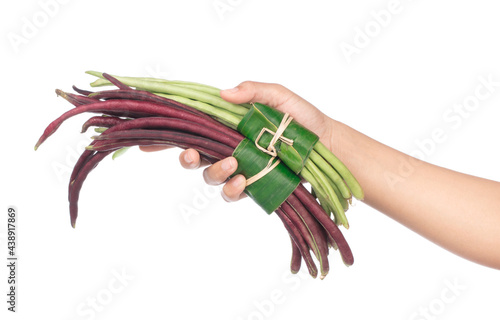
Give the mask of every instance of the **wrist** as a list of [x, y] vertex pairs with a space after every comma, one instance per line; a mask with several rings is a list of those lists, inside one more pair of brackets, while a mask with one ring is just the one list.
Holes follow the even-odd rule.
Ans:
[[351, 168], [351, 163], [353, 155], [351, 151], [354, 144], [353, 141], [355, 140], [354, 136], [355, 131], [351, 128], [343, 123], [333, 119], [328, 118], [328, 131], [324, 141], [321, 142], [338, 158], [349, 168]]
[[342, 132], [344, 129], [342, 123], [336, 120], [327, 117], [328, 121], [326, 123], [326, 134], [324, 135], [324, 139], [320, 139], [323, 144], [338, 157], [338, 155], [341, 151], [342, 147], [341, 144], [342, 136], [343, 136]]

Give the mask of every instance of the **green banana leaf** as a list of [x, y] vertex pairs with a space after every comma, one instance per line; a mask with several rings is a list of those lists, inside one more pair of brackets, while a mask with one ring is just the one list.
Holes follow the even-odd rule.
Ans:
[[[280, 206], [296, 188], [300, 182], [300, 178], [293, 172], [281, 161], [274, 169], [260, 179], [246, 187], [244, 192], [258, 204], [266, 213], [270, 214]], [[248, 139], [244, 139], [234, 150], [233, 155], [238, 161], [238, 167], [236, 171], [233, 175], [242, 174], [248, 179], [254, 176], [263, 170], [268, 164], [272, 157], [261, 151], [255, 146], [254, 142]]]
[[[293, 140], [293, 145], [289, 145], [280, 140], [276, 142], [275, 147], [279, 158], [296, 174], [300, 173], [316, 143], [319, 139], [319, 137], [293, 120], [288, 126], [284, 132], [283, 137]], [[267, 128], [275, 133], [283, 118], [284, 114], [278, 110], [259, 103], [254, 103], [238, 125], [237, 130], [252, 141], [256, 141], [260, 134], [262, 129]], [[274, 135], [268, 132], [264, 132], [257, 143], [266, 150]]]

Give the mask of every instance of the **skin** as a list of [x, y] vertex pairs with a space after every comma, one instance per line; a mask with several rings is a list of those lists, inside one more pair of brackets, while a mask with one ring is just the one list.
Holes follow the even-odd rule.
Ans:
[[[491, 268], [500, 269], [500, 255], [497, 250], [500, 245], [500, 183], [450, 170], [418, 160], [376, 141], [346, 125], [328, 117], [311, 104], [294, 93], [280, 85], [247, 81], [232, 89], [221, 91], [221, 98], [233, 103], [259, 102], [288, 113], [304, 126], [309, 128], [319, 136], [322, 143], [328, 148], [347, 166], [357, 179], [365, 192], [364, 202], [440, 246], [466, 259]], [[203, 175], [207, 184], [214, 185], [225, 183], [221, 196], [227, 201], [236, 201], [244, 197], [245, 178], [240, 175], [227, 180], [237, 167], [236, 158], [229, 157], [204, 169]], [[207, 165], [201, 161], [198, 153], [191, 149], [181, 153], [179, 158], [183, 168], [194, 169]], [[141, 148], [145, 151], [155, 151], [163, 148], [153, 148]]]

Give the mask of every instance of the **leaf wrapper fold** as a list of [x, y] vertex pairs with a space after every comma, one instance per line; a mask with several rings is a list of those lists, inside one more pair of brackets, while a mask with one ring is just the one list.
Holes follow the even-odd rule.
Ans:
[[[246, 187], [244, 192], [258, 204], [267, 214], [271, 214], [284, 202], [297, 187], [300, 182], [300, 178], [293, 172], [281, 161], [275, 168], [266, 175], [250, 185]], [[248, 139], [244, 139], [234, 150], [233, 155], [238, 160], [238, 167], [236, 172], [232, 175], [243, 174], [247, 180], [262, 171], [267, 165], [272, 157], [261, 151], [255, 146], [254, 142]]]
[[[293, 140], [293, 145], [291, 146], [279, 140], [274, 144], [278, 156], [294, 173], [299, 174], [302, 169], [319, 138], [316, 134], [305, 128], [294, 120], [287, 127], [282, 136], [289, 139]], [[284, 116], [284, 114], [278, 110], [259, 103], [254, 103], [247, 113], [239, 123], [237, 130], [250, 140], [256, 141], [263, 128], [276, 132]], [[257, 143], [266, 150], [274, 136], [268, 132], [264, 132]]]

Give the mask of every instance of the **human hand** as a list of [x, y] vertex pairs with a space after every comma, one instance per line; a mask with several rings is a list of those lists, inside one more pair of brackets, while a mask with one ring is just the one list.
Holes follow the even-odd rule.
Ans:
[[[283, 112], [288, 112], [296, 121], [316, 134], [327, 148], [331, 149], [331, 136], [332, 120], [311, 104], [285, 87], [275, 84], [246, 81], [232, 89], [225, 90], [221, 90], [221, 97], [227, 101], [238, 104], [252, 102], [258, 102], [275, 108]], [[246, 196], [243, 192], [245, 188], [245, 177], [241, 175], [237, 175], [227, 181], [227, 179], [237, 170], [237, 160], [233, 157], [228, 157], [204, 169], [203, 176], [206, 183], [210, 185], [219, 185], [225, 182], [222, 192], [222, 197], [229, 202], [238, 200]], [[196, 169], [208, 165], [208, 163], [202, 160], [198, 152], [193, 149], [187, 149], [180, 154], [179, 159], [182, 166], [187, 169]], [[164, 147], [140, 147], [144, 151], [155, 151], [165, 149]]]

